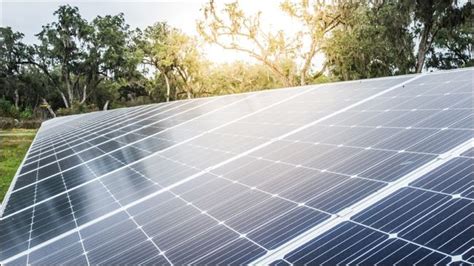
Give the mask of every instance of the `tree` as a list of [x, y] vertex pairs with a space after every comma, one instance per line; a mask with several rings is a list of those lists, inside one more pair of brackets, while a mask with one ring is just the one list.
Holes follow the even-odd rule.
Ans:
[[326, 38], [331, 30], [341, 23], [348, 10], [343, 3], [336, 9], [337, 5], [322, 4], [318, 1], [300, 0], [296, 2], [286, 1], [281, 4], [282, 11], [299, 22], [301, 26], [301, 30], [290, 36], [282, 31], [272, 32], [263, 30], [260, 21], [261, 12], [254, 15], [246, 15], [236, 2], [226, 4], [221, 11], [217, 11], [213, 0], [204, 7], [204, 20], [198, 22], [198, 30], [205, 40], [211, 43], [216, 44], [224, 48], [244, 52], [267, 66], [280, 80], [286, 86], [295, 86], [299, 80], [299, 85], [305, 85], [309, 77], [315, 78], [323, 74], [324, 68], [318, 71], [314, 71], [314, 58], [321, 50], [324, 38]]
[[211, 65], [206, 71], [203, 76], [205, 79], [203, 86], [205, 86], [210, 94], [214, 95], [218, 95], [238, 93], [254, 91], [275, 88], [283, 86], [278, 78], [263, 64], [251, 64], [239, 61], [231, 63]]
[[408, 31], [411, 20], [408, 12], [399, 12], [407, 8], [400, 2], [388, 2], [377, 5], [372, 5], [360, 4], [353, 6], [351, 14], [346, 17], [343, 23], [333, 30], [331, 37], [328, 38], [323, 48], [330, 73], [338, 79], [346, 80], [377, 77], [411, 73], [415, 62], [413, 51], [414, 44], [412, 34]]
[[474, 36], [472, 20], [472, 3], [468, 3], [458, 10], [459, 14], [451, 17], [458, 19], [462, 19], [461, 23], [455, 26], [447, 28], [441, 28], [438, 33], [434, 38], [432, 47], [428, 50], [427, 57], [427, 67], [442, 69], [449, 69], [461, 67], [474, 66], [474, 58], [472, 52], [473, 50]]
[[[302, 63], [299, 69], [300, 85], [305, 85], [308, 78], [314, 79], [320, 77], [324, 72], [327, 66], [326, 62], [320, 71], [313, 72], [313, 61], [315, 56], [322, 51], [326, 38], [330, 35], [331, 31], [343, 23], [350, 14], [352, 6], [349, 1], [348, 3], [340, 2], [336, 4], [325, 4], [320, 1], [300, 0], [296, 2], [285, 0], [281, 5], [282, 10], [291, 17], [297, 19], [302, 25], [302, 29], [297, 35], [297, 49], [303, 51], [299, 54], [299, 59]], [[308, 45], [303, 44], [308, 43]]]
[[17, 110], [19, 109], [19, 102], [20, 98], [19, 91], [20, 80], [18, 78], [21, 72], [21, 65], [26, 57], [26, 45], [21, 42], [24, 35], [18, 32], [14, 32], [10, 27], [0, 27], [0, 84], [2, 84], [2, 95], [13, 95], [14, 105]]
[[31, 65], [27, 65], [22, 68], [22, 72], [17, 78], [22, 82], [18, 90], [22, 92], [20, 95], [20, 100], [23, 104], [23, 108], [26, 109], [30, 108], [34, 110], [35, 109], [40, 106], [45, 106], [51, 117], [56, 117], [54, 110], [50, 107], [49, 101], [55, 102], [58, 97], [53, 86], [52, 88], [47, 78], [39, 69]]
[[174, 79], [175, 91], [174, 99], [178, 98], [180, 94], [185, 94], [188, 99], [193, 97], [193, 91], [200, 85], [197, 82], [200, 70], [202, 66], [202, 56], [198, 49], [198, 42], [193, 38], [188, 36], [177, 29], [171, 27], [164, 23], [158, 23], [147, 28], [138, 41], [144, 55], [144, 63], [153, 66], [160, 76], [165, 79], [166, 87], [166, 101], [169, 101], [171, 92], [171, 79]]
[[88, 89], [90, 95], [95, 95], [100, 88], [99, 85], [105, 80], [110, 80], [129, 79], [134, 78], [138, 75], [137, 66], [141, 61], [141, 57], [136, 46], [133, 42], [134, 31], [129, 31], [129, 25], [125, 23], [125, 19], [123, 13], [113, 16], [109, 15], [96, 17], [90, 24], [93, 30], [88, 37], [87, 44], [86, 55], [80, 72], [83, 76], [82, 87], [83, 88], [81, 104], [85, 102], [88, 95]]
[[[29, 53], [27, 45], [22, 42], [23, 34], [18, 32], [14, 32], [10, 27], [0, 28], [0, 92], [3, 96], [12, 101], [15, 109], [16, 116], [25, 113], [31, 115], [32, 111], [36, 107], [42, 102], [46, 101], [44, 98], [50, 96], [51, 90], [43, 76], [38, 70], [28, 64]], [[50, 112], [54, 116], [54, 112]]]
[[418, 46], [416, 65], [416, 73], [420, 73], [424, 67], [426, 56], [432, 47], [433, 43], [439, 34], [445, 31], [449, 31], [453, 30], [463, 23], [471, 15], [472, 5], [468, 1], [464, 6], [460, 7], [457, 4], [457, 0], [415, 0], [414, 5], [415, 31], [420, 39]]
[[197, 28], [198, 31], [205, 41], [215, 44], [223, 48], [242, 52], [261, 62], [271, 70], [285, 86], [292, 86], [296, 84], [294, 72], [294, 63], [298, 46], [294, 38], [290, 38], [284, 35], [283, 31], [274, 32], [264, 32], [261, 26], [260, 18], [261, 13], [254, 15], [246, 15], [240, 7], [237, 2], [226, 4], [222, 10], [216, 10], [215, 4], [212, 0], [204, 6], [204, 20], [198, 21]]
[[[30, 63], [39, 67], [57, 88], [63, 100], [65, 108], [69, 108], [76, 104], [83, 105], [89, 96], [95, 93], [100, 83], [106, 79], [115, 79], [134, 74], [137, 65], [140, 61], [132, 44], [131, 37], [133, 33], [129, 31], [129, 27], [125, 22], [123, 14], [113, 16], [109, 15], [103, 17], [98, 16], [90, 23], [81, 17], [78, 8], [65, 5], [59, 8], [54, 14], [58, 16], [58, 21], [43, 26], [43, 30], [37, 35], [41, 43], [33, 47]], [[59, 74], [59, 78], [55, 77], [56, 70]]]
[[[226, 4], [219, 10], [212, 0], [204, 6], [204, 18], [198, 22], [198, 29], [204, 40], [224, 48], [242, 52], [256, 59], [257, 63], [212, 64], [203, 57], [199, 40], [165, 23], [158, 23], [143, 30], [130, 30], [123, 14], [99, 16], [89, 21], [82, 17], [77, 7], [61, 6], [54, 13], [56, 20], [44, 26], [41, 32], [37, 34], [39, 41], [36, 45], [27, 45], [22, 42], [23, 34], [6, 27], [0, 27], [0, 103], [2, 112], [18, 119], [44, 103], [54, 117], [55, 110], [61, 115], [103, 109], [177, 99], [199, 97], [321, 82], [328, 79], [323, 73], [329, 72], [332, 79], [353, 79], [402, 74], [421, 70], [425, 63], [427, 67], [445, 69], [473, 65], [472, 48], [472, 6], [469, 2], [461, 6], [454, 0], [409, 1], [405, 0], [351, 3], [346, 1], [333, 1], [328, 5], [315, 0], [284, 0], [280, 5], [281, 11], [300, 24], [296, 34], [264, 29], [260, 21], [261, 13], [250, 15], [244, 13], [237, 2]], [[317, 69], [316, 58], [322, 52], [327, 60]], [[415, 52], [415, 43], [421, 41]]]
[[164, 78], [166, 85], [166, 101], [169, 102], [171, 90], [169, 76], [174, 67], [175, 61], [172, 54], [168, 51], [171, 49], [170, 36], [174, 30], [174, 29], [169, 26], [165, 23], [157, 23], [152, 26], [147, 27], [142, 37], [136, 40], [139, 44], [140, 49], [142, 49], [144, 57], [144, 63], [153, 66], [158, 72], [158, 74]]
[[201, 85], [200, 78], [203, 76], [201, 72], [203, 67], [206, 63], [203, 62], [202, 56], [198, 49], [199, 45], [196, 40], [197, 39], [188, 36], [179, 31], [175, 31], [170, 35], [171, 53], [174, 58], [174, 71], [181, 80], [182, 88], [180, 93], [185, 93], [187, 98], [191, 100], [196, 92], [203, 93], [202, 89], [206, 89]]
[[88, 36], [92, 31], [86, 20], [82, 18], [77, 7], [73, 7], [66, 5], [59, 8], [54, 14], [58, 16], [58, 21], [44, 26], [42, 31], [37, 36], [41, 43], [40, 45], [36, 45], [36, 54], [39, 58], [37, 65], [44, 71], [47, 76], [52, 76], [50, 72], [53, 66], [58, 66], [60, 73], [60, 78], [59, 82], [51, 77], [51, 80], [56, 84], [64, 102], [65, 107], [68, 108], [75, 102], [75, 95], [74, 86], [79, 82], [80, 74], [78, 71], [81, 67], [80, 65], [86, 55], [84, 50]]

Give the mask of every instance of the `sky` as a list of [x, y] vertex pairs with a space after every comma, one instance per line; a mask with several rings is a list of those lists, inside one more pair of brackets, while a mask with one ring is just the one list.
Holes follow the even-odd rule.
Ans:
[[[98, 15], [103, 15], [124, 13], [126, 21], [133, 28], [138, 27], [142, 29], [159, 21], [164, 21], [188, 34], [197, 36], [196, 25], [196, 20], [202, 18], [201, 8], [207, 0], [155, 1], [151, 0], [143, 1], [116, 1], [108, 0], [104, 1], [78, 0], [61, 1], [55, 0], [32, 0], [28, 1], [10, 0], [0, 0], [0, 20], [1, 26], [8, 26], [25, 34], [24, 42], [33, 43], [36, 39], [35, 34], [41, 31], [41, 26], [51, 22], [55, 20], [53, 13], [59, 5], [68, 4], [78, 7], [82, 16], [90, 21]], [[250, 14], [262, 11], [262, 24], [267, 28], [273, 30], [281, 29], [291, 33], [295, 28], [294, 22], [288, 17], [281, 13], [279, 6], [279, 1], [271, 0], [240, 0], [239, 2], [244, 11]], [[238, 52], [226, 50], [214, 45], [205, 45], [203, 51], [208, 59], [217, 62], [231, 62], [236, 60], [253, 61], [249, 58]], [[229, 0], [217, 0], [218, 7]]]

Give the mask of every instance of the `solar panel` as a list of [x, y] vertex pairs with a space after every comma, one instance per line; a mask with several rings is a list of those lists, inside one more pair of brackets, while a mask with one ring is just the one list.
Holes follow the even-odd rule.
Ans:
[[[337, 83], [175, 102], [100, 112], [49, 121], [42, 126], [18, 173], [3, 205], [0, 223], [0, 259], [3, 264], [45, 264], [68, 263], [74, 264], [123, 263], [198, 264], [268, 262], [295, 263], [317, 245], [334, 250], [334, 236], [354, 230], [365, 236], [368, 231], [389, 238], [383, 230], [347, 215], [348, 209], [359, 205], [361, 215], [388, 200], [395, 201], [402, 190], [437, 191], [429, 181], [421, 185], [399, 186], [400, 182], [430, 165], [446, 163], [447, 170], [462, 167], [448, 164], [452, 160], [471, 160], [473, 151], [465, 148], [472, 139], [472, 69], [429, 74]], [[453, 159], [450, 154], [460, 147], [465, 149]], [[472, 188], [468, 172], [463, 181]], [[373, 207], [365, 202], [376, 200]], [[391, 235], [392, 239], [399, 241], [401, 237]], [[354, 244], [363, 239], [353, 237]], [[440, 191], [441, 195], [452, 193]]]
[[473, 158], [456, 157], [404, 187], [371, 207], [354, 216], [299, 247], [288, 253], [283, 258], [269, 264], [276, 265], [303, 264], [309, 263], [334, 265], [339, 264], [392, 264], [410, 265], [417, 264], [426, 265], [457, 263], [463, 263], [470, 264], [474, 263], [474, 235], [472, 229], [474, 217], [473, 211], [474, 189], [474, 162]]

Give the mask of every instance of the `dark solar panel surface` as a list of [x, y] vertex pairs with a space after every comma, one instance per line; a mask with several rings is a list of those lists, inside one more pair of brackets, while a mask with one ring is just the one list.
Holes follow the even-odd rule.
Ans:
[[474, 184], [474, 162], [472, 158], [463, 158], [459, 157], [451, 160], [388, 197], [367, 210], [321, 235], [286, 255], [283, 260], [275, 261], [274, 264], [303, 264], [307, 263], [332, 265], [339, 264], [392, 264], [411, 265], [418, 264], [423, 265], [446, 264], [451, 263], [468, 265], [474, 263], [474, 234], [473, 230], [474, 212], [473, 192]]
[[[7, 201], [0, 222], [0, 247], [0, 259], [8, 262], [48, 264], [60, 263], [167, 263], [172, 264], [195, 263], [247, 263], [255, 260], [330, 218], [345, 208], [369, 196], [456, 146], [472, 138], [472, 70], [430, 75], [413, 79], [413, 76], [331, 84], [294, 89], [177, 102], [95, 113], [48, 122], [41, 129], [26, 158]], [[469, 152], [461, 159], [468, 160]]]

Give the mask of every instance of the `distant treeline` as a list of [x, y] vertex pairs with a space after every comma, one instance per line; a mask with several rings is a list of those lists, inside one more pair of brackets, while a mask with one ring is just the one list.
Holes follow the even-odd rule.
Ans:
[[[83, 18], [78, 8], [69, 5], [61, 6], [54, 12], [56, 20], [44, 26], [36, 36], [36, 44], [23, 43], [24, 35], [7, 26], [0, 29], [0, 116], [22, 120], [86, 112], [96, 110], [190, 98], [317, 83], [329, 81], [356, 79], [412, 73], [432, 68], [447, 69], [473, 65], [472, 47], [473, 41], [472, 6], [469, 1], [461, 5], [456, 1], [437, 0], [397, 1], [333, 1], [285, 0], [280, 5], [282, 14], [290, 16], [299, 27], [296, 34], [268, 30], [261, 26], [260, 14], [246, 14], [236, 2], [220, 5], [210, 1], [203, 8], [202, 19], [196, 24], [200, 36], [189, 36], [161, 21], [144, 29], [130, 29], [123, 14], [99, 16], [90, 21]], [[250, 56], [256, 63], [237, 62], [226, 64], [215, 64], [204, 57], [201, 47], [206, 42]], [[317, 62], [318, 58], [325, 58], [323, 62]]]

